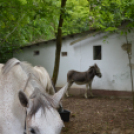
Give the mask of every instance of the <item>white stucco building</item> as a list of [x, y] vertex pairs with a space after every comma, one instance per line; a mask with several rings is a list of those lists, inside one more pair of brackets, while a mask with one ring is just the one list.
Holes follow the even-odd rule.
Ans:
[[[67, 78], [67, 72], [72, 69], [79, 71], [86, 71], [89, 67], [95, 63], [99, 66], [102, 73], [102, 78], [95, 77], [93, 83], [92, 87], [93, 89], [110, 91], [131, 91], [130, 70], [129, 66], [129, 62], [127, 52], [122, 49], [122, 45], [127, 42], [125, 36], [117, 34], [110, 34], [108, 35], [103, 33], [97, 34], [94, 36], [90, 33], [84, 33], [82, 34], [75, 34], [72, 36], [67, 36], [62, 39], [61, 59], [60, 62], [59, 74], [57, 83], [56, 87], [61, 87], [66, 84]], [[33, 64], [34, 65], [40, 65], [46, 68], [51, 77], [52, 75], [54, 66], [55, 54], [55, 44], [56, 44], [55, 40], [49, 40], [51, 41], [46, 41], [38, 43], [36, 43], [30, 46], [26, 47], [23, 48], [21, 53], [14, 53], [14, 57], [18, 58], [20, 60], [24, 60], [29, 62]], [[132, 57], [131, 62], [132, 60], [133, 76], [134, 74], [134, 33], [130, 33], [128, 36], [128, 40], [132, 45], [131, 49], [132, 53]], [[81, 86], [73, 84], [75, 85], [71, 86], [75, 88], [85, 87], [86, 86]], [[108, 36], [105, 40], [104, 36], [106, 35]]]

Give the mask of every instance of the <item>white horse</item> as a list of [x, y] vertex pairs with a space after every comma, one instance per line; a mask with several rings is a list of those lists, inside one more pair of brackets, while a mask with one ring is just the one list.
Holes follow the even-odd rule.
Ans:
[[0, 72], [0, 100], [1, 98], [0, 105], [0, 134], [23, 134], [24, 132], [24, 127], [26, 123], [26, 133], [29, 134], [59, 134], [61, 130], [61, 129], [64, 125], [61, 119], [59, 114], [56, 109], [59, 105], [60, 100], [67, 90], [68, 84], [63, 87], [63, 88], [53, 95], [51, 95], [47, 94], [44, 88], [45, 85], [43, 86], [38, 76], [35, 71], [31, 66], [24, 62], [20, 62], [19, 60], [15, 59], [10, 59], [5, 65], [1, 65], [2, 68]]

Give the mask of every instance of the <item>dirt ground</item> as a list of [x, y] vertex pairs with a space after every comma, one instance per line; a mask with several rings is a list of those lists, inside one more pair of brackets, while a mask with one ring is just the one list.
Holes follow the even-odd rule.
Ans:
[[110, 99], [100, 98], [86, 99], [78, 97], [72, 97], [68, 98], [64, 98], [62, 101], [63, 107], [71, 112], [70, 119], [70, 121], [69, 122], [65, 122], [65, 127], [62, 129], [62, 133], [60, 134], [134, 134], [134, 112], [132, 108], [132, 100], [120, 99]]

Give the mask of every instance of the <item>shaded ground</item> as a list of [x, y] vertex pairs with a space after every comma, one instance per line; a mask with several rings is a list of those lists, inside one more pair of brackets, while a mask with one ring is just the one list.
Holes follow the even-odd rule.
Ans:
[[66, 98], [63, 100], [62, 101], [64, 109], [70, 110], [71, 112], [70, 121], [66, 123], [65, 124], [65, 129], [64, 127], [61, 134], [134, 134], [134, 112], [132, 109], [132, 102], [131, 100], [119, 99], [114, 99], [116, 100], [110, 99], [101, 99], [97, 98], [91, 99], [77, 98], [72, 97], [74, 98]]

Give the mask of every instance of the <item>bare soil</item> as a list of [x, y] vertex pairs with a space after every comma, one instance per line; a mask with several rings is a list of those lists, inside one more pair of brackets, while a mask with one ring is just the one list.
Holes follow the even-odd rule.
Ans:
[[132, 104], [132, 100], [120, 99], [114, 99], [98, 98], [88, 99], [77, 97], [69, 97], [71, 98], [66, 98], [62, 100], [62, 104], [64, 108], [65, 109], [69, 110], [71, 113], [69, 122], [65, 122], [65, 126], [62, 130], [62, 133], [60, 134], [134, 134], [134, 112]]

